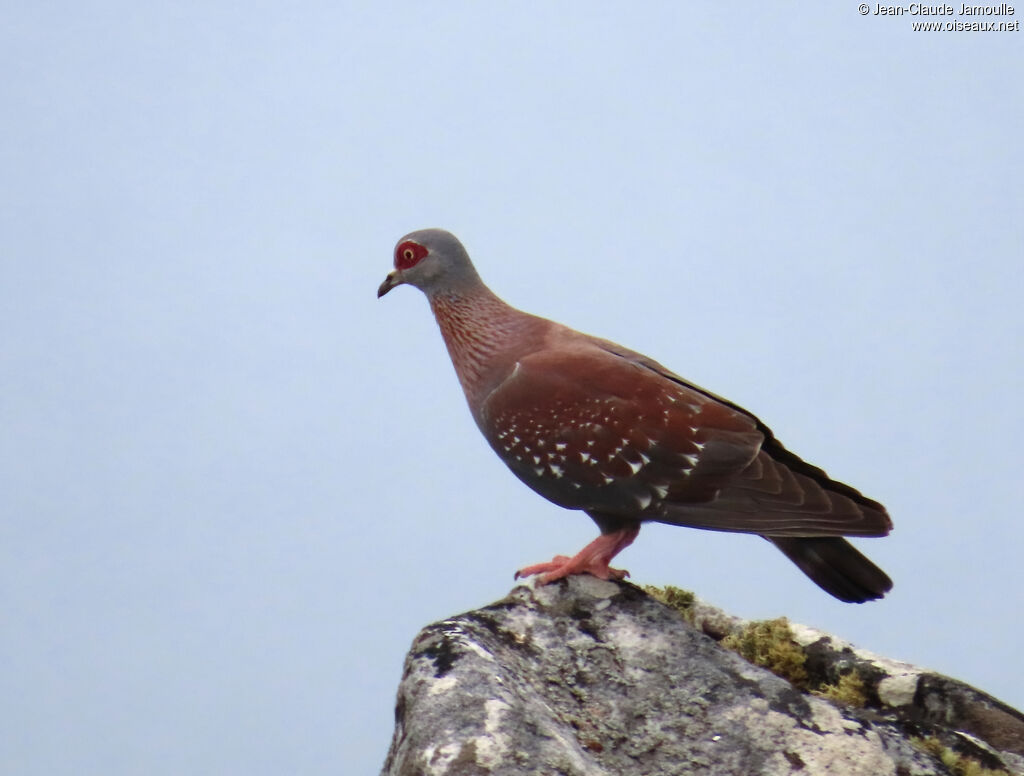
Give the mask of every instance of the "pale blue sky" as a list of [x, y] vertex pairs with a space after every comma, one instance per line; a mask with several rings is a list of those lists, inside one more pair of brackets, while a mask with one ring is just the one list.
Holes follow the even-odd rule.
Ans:
[[729, 12], [717, 4], [514, 3], [244, 4], [213, 2], [157, 7], [126, 3], [8, 3], [0, 36], [0, 578], [0, 772], [16, 774], [372, 774], [390, 743], [394, 695], [408, 644], [422, 625], [504, 596], [516, 567], [579, 548], [596, 534], [588, 518], [550, 505], [519, 484], [490, 452], [472, 424], [427, 304], [410, 288], [376, 299], [396, 237], [435, 225], [459, 234], [491, 287], [511, 303], [640, 350], [759, 414], [792, 450], [888, 505], [897, 525], [892, 537], [858, 544], [896, 580], [888, 600], [858, 607], [830, 600], [763, 540], [651, 525], [620, 559], [638, 583], [679, 584], [743, 617], [789, 617], [833, 631], [870, 650], [933, 667], [1023, 707], [1020, 459], [1022, 375], [1022, 33], [913, 33], [910, 18], [861, 17], [854, 3], [769, 5]]

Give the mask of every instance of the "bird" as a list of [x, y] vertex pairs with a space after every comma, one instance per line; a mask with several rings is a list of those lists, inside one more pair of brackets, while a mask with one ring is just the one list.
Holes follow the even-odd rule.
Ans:
[[609, 566], [613, 558], [636, 539], [642, 523], [652, 522], [719, 531], [758, 534], [773, 544], [819, 587], [841, 601], [858, 603], [881, 598], [892, 588], [891, 578], [843, 537], [878, 537], [888, 535], [893, 525], [885, 507], [788, 451], [760, 419], [738, 405], [686, 380], [645, 355], [510, 306], [484, 284], [462, 243], [448, 231], [432, 228], [410, 232], [397, 241], [391, 270], [377, 290], [378, 299], [400, 285], [411, 285], [426, 294], [476, 425], [499, 458], [527, 486], [556, 505], [588, 514], [599, 528], [599, 536], [576, 554], [520, 568], [515, 578], [538, 575], [540, 585], [581, 573], [620, 581], [629, 572]]

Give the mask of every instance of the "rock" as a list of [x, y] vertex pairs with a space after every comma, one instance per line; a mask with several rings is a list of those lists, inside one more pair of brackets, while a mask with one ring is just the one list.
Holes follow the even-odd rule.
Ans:
[[[818, 774], [920, 776], [931, 774], [1024, 774], [1024, 714], [956, 680], [863, 652], [829, 635], [782, 620], [759, 624], [746, 623], [685, 595], [669, 596], [671, 607], [631, 584], [578, 576], [547, 586], [518, 585], [504, 600], [424, 628], [412, 645], [398, 692], [395, 735], [382, 773], [390, 776], [669, 774]], [[789, 675], [792, 682], [750, 662], [722, 644], [729, 644]]]

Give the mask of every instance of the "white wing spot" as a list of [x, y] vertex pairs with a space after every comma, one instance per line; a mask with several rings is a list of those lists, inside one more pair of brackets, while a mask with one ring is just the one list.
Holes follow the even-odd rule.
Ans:
[[533, 469], [537, 476], [543, 476], [545, 471], [544, 467], [537, 467]]
[[651, 504], [652, 500], [652, 495], [647, 491], [642, 492], [636, 495], [636, 496], [640, 510], [644, 510]]
[[549, 468], [551, 472], [556, 478], [560, 478], [563, 476], [564, 470], [560, 467], [554, 464], [549, 464]]
[[626, 460], [631, 469], [634, 474], [640, 471], [643, 467], [643, 463], [636, 463]]
[[567, 443], [563, 442], [559, 442], [555, 444], [555, 449], [560, 452], [566, 449], [567, 445]]

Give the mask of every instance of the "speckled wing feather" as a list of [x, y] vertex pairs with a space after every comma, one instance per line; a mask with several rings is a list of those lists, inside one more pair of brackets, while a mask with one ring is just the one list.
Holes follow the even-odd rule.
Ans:
[[577, 341], [523, 355], [509, 375], [484, 399], [479, 416], [482, 430], [495, 451], [522, 481], [554, 503], [591, 512], [717, 530], [757, 533], [768, 536], [877, 536], [886, 534], [891, 526], [883, 508], [788, 452], [755, 416], [683, 380], [649, 359], [610, 343], [581, 335]]

